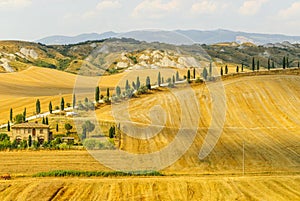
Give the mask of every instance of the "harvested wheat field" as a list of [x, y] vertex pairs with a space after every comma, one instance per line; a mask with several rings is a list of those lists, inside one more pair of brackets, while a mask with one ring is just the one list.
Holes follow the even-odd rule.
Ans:
[[[148, 154], [168, 148], [171, 143], [176, 141], [180, 128], [185, 129], [180, 138], [187, 149], [178, 159], [167, 165], [171, 160], [162, 153], [154, 156], [160, 160], [155, 165], [166, 176], [156, 177], [114, 177], [104, 178], [100, 177], [40, 178], [32, 178], [31, 175], [39, 172], [57, 170], [109, 171], [109, 168], [102, 165], [85, 151], [69, 151], [53, 152], [49, 151], [31, 152], [0, 152], [1, 163], [0, 170], [1, 174], [10, 173], [13, 177], [13, 181], [0, 181], [0, 200], [181, 200], [299, 200], [300, 196], [298, 188], [300, 181], [299, 175], [300, 161], [300, 114], [298, 110], [300, 106], [300, 77], [292, 75], [266, 75], [262, 76], [240, 77], [225, 80], [220, 86], [213, 82], [208, 85], [198, 84], [187, 86], [181, 85], [171, 90], [161, 88], [150, 94], [132, 99], [128, 102], [122, 102], [109, 106], [105, 106], [95, 111], [99, 121], [114, 121], [116, 117], [121, 129], [120, 150], [137, 154]], [[95, 156], [101, 154], [112, 167], [121, 166], [117, 151], [113, 152], [103, 151], [91, 152]], [[199, 154], [207, 141], [213, 148], [207, 157], [199, 158]], [[209, 137], [208, 132], [216, 133], [222, 127], [219, 139]], [[128, 160], [124, 167], [134, 169], [132, 161]], [[180, 144], [175, 143], [173, 149], [181, 150]], [[148, 140], [137, 139], [136, 137], [144, 138]]]
[[10, 200], [67, 200], [105, 200], [109, 201], [128, 200], [181, 200], [185, 201], [194, 200], [289, 200], [298, 200], [300, 195], [297, 188], [300, 184], [300, 180], [299, 176], [256, 177], [257, 176], [245, 177], [234, 177], [230, 176], [206, 177], [171, 176], [160, 178], [155, 177], [109, 178], [70, 178], [18, 179], [14, 181], [0, 182], [0, 195], [3, 201]]
[[[14, 111], [14, 115], [22, 113], [26, 107], [28, 116], [35, 115], [35, 104], [37, 99], [40, 99], [42, 112], [48, 112], [48, 105], [51, 100], [54, 107], [60, 105], [60, 101], [63, 96], [65, 99], [65, 103], [72, 103], [72, 94], [78, 91], [84, 94], [79, 94], [78, 100], [82, 100], [86, 97], [93, 101], [94, 97], [94, 90], [98, 83], [101, 88], [101, 92], [104, 96], [106, 93], [106, 88], [110, 88], [112, 93], [117, 85], [124, 87], [127, 79], [131, 82], [136, 80], [137, 76], [140, 76], [141, 83], [145, 85], [146, 76], [150, 76], [154, 84], [157, 79], [158, 72], [161, 71], [162, 75], [166, 77], [166, 79], [175, 75], [176, 71], [172, 69], [136, 71], [131, 71], [109, 76], [95, 77], [86, 77], [51, 69], [36, 67], [31, 67], [28, 69], [23, 71], [12, 73], [0, 74], [0, 124], [8, 123], [9, 115], [9, 111], [11, 107]], [[182, 70], [180, 73], [184, 73]]]

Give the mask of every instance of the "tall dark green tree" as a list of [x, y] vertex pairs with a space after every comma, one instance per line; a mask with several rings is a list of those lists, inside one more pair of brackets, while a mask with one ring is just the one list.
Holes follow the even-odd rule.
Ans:
[[56, 132], [60, 131], [59, 130], [59, 126], [60, 125], [56, 124]]
[[106, 96], [109, 97], [110, 97], [110, 89], [108, 87], [107, 90]]
[[283, 57], [283, 69], [286, 69], [286, 57]]
[[191, 78], [191, 73], [189, 69], [187, 72], [187, 78], [188, 82], [189, 82]]
[[32, 136], [30, 134], [28, 137], [28, 147], [31, 147], [32, 145]]
[[241, 69], [243, 73], [244, 71], [244, 64], [242, 62], [242, 69]]
[[65, 106], [65, 102], [63, 97], [62, 96], [60, 107], [61, 111], [64, 111]]
[[95, 99], [96, 103], [98, 103], [100, 99], [100, 88], [98, 85], [95, 90]]
[[268, 58], [268, 69], [269, 71], [271, 67], [270, 58]]
[[118, 85], [116, 88], [116, 94], [119, 98], [121, 94], [121, 89]]
[[260, 69], [260, 62], [261, 61], [257, 60], [257, 71], [261, 70]]
[[136, 82], [136, 90], [138, 90], [139, 89], [141, 85], [139, 76], [138, 75]]
[[207, 71], [206, 67], [204, 67], [202, 75], [203, 75], [204, 80], [207, 80], [208, 75], [208, 71]]
[[176, 75], [176, 81], [179, 81], [180, 80], [179, 73], [177, 70]]
[[74, 92], [73, 96], [72, 105], [74, 109], [76, 105], [76, 96]]
[[286, 67], [289, 68], [289, 57], [287, 57], [286, 60]]
[[51, 115], [53, 111], [52, 103], [50, 100], [49, 105], [49, 111]]
[[172, 81], [173, 85], [175, 85], [176, 79], [175, 81], [175, 76], [173, 74]]
[[193, 68], [193, 79], [196, 79], [196, 68]]
[[25, 108], [24, 107], [23, 116], [23, 122], [26, 122], [27, 109]]
[[212, 70], [213, 72], [212, 66], [212, 62], [210, 62], [209, 71], [209, 76], [212, 77]]
[[146, 81], [146, 86], [148, 90], [151, 90], [151, 83], [150, 78], [151, 77], [147, 76]]
[[300, 68], [300, 62], [298, 60], [298, 68]]
[[134, 81], [132, 81], [132, 88], [136, 90], [136, 85]]
[[158, 79], [157, 84], [158, 82], [158, 87], [162, 86], [161, 85], [161, 73], [159, 71], [158, 75]]
[[275, 67], [275, 63], [276, 62], [272, 61], [272, 66], [273, 70]]
[[41, 108], [40, 101], [41, 100], [37, 99], [36, 104], [36, 114], [40, 114], [41, 112]]
[[45, 124], [48, 125], [49, 125], [49, 121], [47, 116], [45, 119]]
[[10, 128], [10, 121], [8, 121], [7, 126], [7, 130], [9, 133], [11, 129]]
[[228, 74], [228, 66], [226, 64], [225, 69], [225, 74]]
[[236, 73], [239, 73], [239, 66], [237, 66], [236, 69]]
[[222, 77], [223, 75], [223, 67], [221, 67], [220, 74]]
[[252, 61], [252, 71], [255, 71], [255, 58], [253, 56]]
[[10, 108], [10, 120], [12, 123], [13, 119], [13, 110], [14, 109]]
[[111, 139], [115, 137], [115, 126], [111, 126], [113, 127], [110, 127], [109, 132], [109, 138]]
[[130, 89], [129, 81], [127, 79], [126, 82], [125, 89], [126, 91]]

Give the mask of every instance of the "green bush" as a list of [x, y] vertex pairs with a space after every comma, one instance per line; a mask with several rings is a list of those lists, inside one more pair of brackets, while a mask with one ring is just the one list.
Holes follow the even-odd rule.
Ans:
[[129, 171], [125, 172], [117, 171], [108, 172], [100, 171], [85, 171], [67, 170], [55, 170], [57, 171], [43, 172], [33, 175], [33, 177], [93, 177], [91, 176], [98, 177], [104, 177], [123, 176], [165, 176], [159, 172], [155, 171]]

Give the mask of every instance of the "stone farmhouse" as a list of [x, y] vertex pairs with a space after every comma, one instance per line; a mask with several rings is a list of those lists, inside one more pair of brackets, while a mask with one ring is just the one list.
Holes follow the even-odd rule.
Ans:
[[52, 136], [49, 125], [46, 125], [38, 123], [24, 123], [20, 124], [14, 125], [11, 127], [12, 131], [12, 140], [16, 139], [16, 140], [20, 141], [24, 140], [28, 140], [28, 139], [31, 134], [32, 140], [40, 142], [42, 144], [43, 142], [51, 140]]

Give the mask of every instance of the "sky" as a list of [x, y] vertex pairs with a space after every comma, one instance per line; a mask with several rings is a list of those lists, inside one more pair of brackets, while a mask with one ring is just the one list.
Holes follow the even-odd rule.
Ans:
[[292, 35], [300, 35], [300, 1], [292, 0], [236, 0], [232, 1], [224, 0], [0, 0], [0, 40], [5, 40], [9, 39], [18, 40], [26, 40], [33, 41], [47, 36], [56, 35], [63, 35], [72, 36], [84, 33], [100, 33], [108, 31], [123, 32], [135, 30], [155, 29], [160, 30], [175, 30], [180, 29], [187, 30], [192, 29], [203, 30], [226, 29], [236, 31], [242, 31], [254, 33], [268, 33]]

